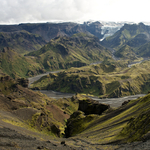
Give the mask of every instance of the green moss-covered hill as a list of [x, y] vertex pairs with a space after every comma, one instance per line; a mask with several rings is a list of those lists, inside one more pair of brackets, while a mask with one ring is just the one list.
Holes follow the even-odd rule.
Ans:
[[1, 72], [3, 72], [5, 74], [9, 75], [14, 78], [17, 77], [25, 77], [32, 76], [37, 74], [42, 73], [45, 71], [43, 67], [42, 67], [37, 63], [35, 62], [34, 58], [29, 57], [25, 57], [20, 55], [16, 52], [10, 48], [9, 47], [5, 47], [1, 52], [0, 50], [0, 68]]
[[121, 58], [126, 59], [133, 60], [137, 58], [137, 55], [135, 53], [133, 48], [127, 45], [122, 46], [117, 52], [116, 50], [115, 56]]
[[33, 56], [37, 58], [37, 61], [38, 63], [43, 65], [46, 70], [51, 70], [64, 69], [72, 67], [79, 67], [84, 66], [93, 62], [100, 61], [102, 61], [106, 59], [111, 59], [111, 54], [109, 50], [99, 44], [99, 39], [90, 34], [82, 33], [78, 33], [80, 34], [76, 34], [71, 37], [63, 36], [65, 37], [58, 37], [52, 40], [42, 48], [40, 50], [33, 52], [30, 53], [26, 56]]
[[149, 87], [150, 83], [149, 84], [150, 78], [150, 68], [149, 70], [150, 61], [146, 61], [139, 64], [134, 65], [130, 68], [127, 67], [127, 62], [122, 61], [118, 61], [120, 62], [103, 63], [98, 65], [84, 66], [86, 67], [76, 68], [71, 68], [65, 71], [61, 72], [57, 74], [50, 74], [41, 78], [41, 79], [35, 82], [30, 86], [33, 88], [37, 87], [40, 89], [54, 90], [63, 92], [72, 93], [80, 93], [99, 96], [102, 97], [120, 97], [128, 95], [132, 95], [142, 93], [147, 93], [150, 89]]
[[66, 132], [72, 136], [74, 136], [72, 138], [80, 140], [85, 142], [85, 141], [91, 144], [98, 144], [102, 145], [109, 144], [106, 148], [111, 149], [111, 144], [115, 145], [128, 142], [138, 141], [145, 141], [149, 139], [150, 123], [149, 113], [150, 109], [150, 95], [146, 95], [146, 96], [141, 98], [141, 97], [136, 100], [133, 100], [123, 105], [115, 110], [109, 109], [106, 111], [101, 115], [92, 114], [86, 115], [81, 111], [75, 112], [68, 121], [68, 125], [66, 129]]
[[38, 36], [40, 35], [30, 33], [24, 30], [20, 30], [22, 31], [8, 32], [0, 32], [0, 49], [3, 49], [3, 47], [9, 47], [13, 49], [17, 52], [21, 54], [24, 53], [26, 53], [32, 51], [38, 50], [47, 43], [46, 42], [41, 36]]
[[101, 44], [107, 47], [115, 48], [114, 49], [118, 52], [114, 53], [116, 54], [116, 56], [123, 58], [128, 58], [130, 59], [134, 57], [136, 58], [136, 55], [144, 57], [148, 57], [149, 56], [149, 52], [148, 45], [150, 38], [149, 39], [150, 33], [150, 27], [143, 24], [144, 23], [140, 23], [138, 24], [131, 24], [133, 25], [126, 24], [118, 31], [112, 36], [108, 37], [101, 42]]

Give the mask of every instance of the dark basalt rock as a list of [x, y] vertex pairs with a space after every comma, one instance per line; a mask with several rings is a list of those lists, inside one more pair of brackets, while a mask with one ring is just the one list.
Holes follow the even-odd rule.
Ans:
[[11, 77], [9, 76], [2, 76], [0, 79], [0, 81], [7, 81], [11, 80]]
[[85, 100], [80, 100], [79, 102], [79, 106], [78, 110], [82, 111], [86, 114], [84, 115], [95, 114], [101, 115], [99, 114], [101, 114], [106, 110], [111, 107], [109, 106], [111, 105], [102, 104], [98, 102], [91, 99], [87, 99]]
[[19, 85], [23, 86], [24, 87], [28, 87], [29, 81], [30, 80], [23, 78], [19, 78], [21, 79], [17, 79]]
[[129, 101], [124, 101], [122, 104], [122, 106], [127, 104], [132, 100], [127, 100]]

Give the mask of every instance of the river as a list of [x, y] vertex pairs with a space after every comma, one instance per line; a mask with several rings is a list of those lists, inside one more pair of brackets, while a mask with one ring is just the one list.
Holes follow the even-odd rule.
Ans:
[[59, 70], [57, 71], [50, 71], [36, 76], [28, 78], [29, 82], [28, 88], [29, 86], [30, 88], [30, 85], [34, 82], [38, 80], [42, 77], [49, 74], [50, 73], [59, 73], [61, 71]]
[[[136, 99], [139, 97], [142, 97], [146, 95], [144, 94], [139, 94], [135, 95], [132, 95], [124, 97], [116, 98], [110, 98], [100, 99], [97, 97], [88, 96], [94, 100], [99, 101], [101, 103], [109, 104], [112, 107], [117, 107], [121, 106], [124, 101]], [[70, 98], [74, 95], [76, 94], [68, 93], [63, 93], [50, 90], [40, 90], [40, 92], [47, 95], [48, 97], [56, 99], [65, 98]], [[31, 78], [29, 78], [30, 84], [37, 80], [41, 77], [50, 73], [58, 73], [55, 71], [51, 72], [48, 72]], [[59, 70], [58, 72], [60, 72]]]
[[[117, 107], [121, 106], [121, 105], [124, 101], [136, 99], [139, 97], [141, 97], [145, 95], [146, 94], [139, 94], [137, 95], [133, 95], [124, 97], [116, 98], [112, 98], [100, 99], [97, 97], [89, 97], [92, 98], [93, 100], [100, 101], [98, 102], [108, 104], [112, 107]], [[50, 91], [44, 90], [40, 90], [41, 93], [45, 94], [49, 97], [56, 99], [63, 98], [69, 98], [73, 96], [75, 94], [68, 93], [64, 93], [48, 90]], [[33, 82], [38, 80], [42, 77], [50, 73], [57, 73], [61, 71], [62, 70], [57, 70], [59, 71], [50, 71], [43, 74], [38, 75], [34, 77], [28, 78], [29, 80], [29, 88], [30, 86]], [[133, 62], [129, 64], [128, 63], [128, 67], [130, 67], [135, 64], [140, 63], [146, 60], [149, 60], [146, 58], [145, 57], [142, 61], [138, 62]], [[98, 64], [103, 63], [101, 62], [96, 62], [91, 64], [89, 65]], [[120, 58], [116, 58], [113, 54], [115, 60], [117, 60]], [[111, 49], [112, 53], [114, 53], [113, 50], [114, 49]]]
[[[135, 95], [132, 95], [124, 97], [116, 98], [110, 98], [100, 99], [97, 97], [88, 96], [90, 97], [88, 98], [92, 98], [92, 99], [97, 101], [101, 103], [108, 104], [112, 107], [117, 107], [121, 106], [124, 101], [136, 99], [140, 97], [142, 97], [146, 95], [147, 94], [139, 94]], [[56, 99], [65, 98], [70, 98], [74, 95], [76, 94], [68, 93], [63, 93], [50, 90], [40, 90], [40, 92], [47, 95], [48, 97]]]

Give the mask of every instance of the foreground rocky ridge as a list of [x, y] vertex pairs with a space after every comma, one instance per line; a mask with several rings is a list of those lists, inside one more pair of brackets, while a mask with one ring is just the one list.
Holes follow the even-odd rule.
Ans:
[[[101, 116], [92, 114], [85, 116], [84, 112], [80, 111], [77, 112], [72, 115], [71, 116], [67, 123], [67, 127], [66, 132], [68, 136], [74, 136], [74, 138], [77, 138], [81, 140], [81, 141], [84, 140], [92, 144], [94, 144], [98, 143], [103, 145], [112, 144], [116, 145], [121, 144], [128, 142], [139, 141], [146, 141], [150, 139], [149, 132], [150, 129], [149, 124], [149, 113], [150, 95], [145, 96], [136, 100], [130, 101], [122, 106], [115, 110], [111, 109], [106, 110]], [[74, 127], [76, 124], [77, 128]]]
[[[0, 107], [1, 111], [7, 111], [14, 115], [14, 118], [4, 120], [9, 123], [15, 124], [14, 120], [18, 120], [19, 119], [21, 121], [18, 121], [18, 126], [28, 126], [36, 129], [40, 131], [43, 131], [49, 134], [51, 134], [55, 136], [61, 136], [63, 132], [65, 123], [65, 120], [68, 119], [70, 114], [77, 109], [78, 108], [76, 108], [78, 104], [75, 100], [73, 103], [70, 99], [66, 100], [61, 100], [56, 101], [53, 99], [51, 99], [39, 92], [32, 92], [34, 91], [28, 89], [28, 80], [26, 79], [19, 79], [15, 80], [8, 76], [6, 76], [0, 78]], [[67, 108], [69, 107], [70, 109]]]
[[[142, 98], [124, 103], [122, 106], [116, 109], [112, 109], [107, 105], [96, 102], [89, 98], [79, 95], [78, 94], [69, 99], [65, 99], [67, 98], [57, 100], [51, 99], [44, 95], [39, 92], [34, 92], [25, 87], [27, 86], [28, 82], [26, 79], [15, 80], [8, 76], [5, 76], [0, 79], [0, 129], [1, 133], [0, 135], [1, 141], [0, 148], [4, 149], [15, 148], [13, 149], [21, 148], [28, 149], [26, 148], [35, 149], [69, 149], [67, 150], [76, 149], [118, 149], [124, 146], [123, 143], [141, 140], [145, 141], [149, 140], [149, 127], [147, 126], [149, 123], [149, 114], [150, 94]], [[55, 137], [60, 137], [63, 135], [65, 124], [67, 125], [65, 132], [65, 135], [70, 138], [65, 139]], [[140, 130], [137, 130], [138, 126], [140, 126]], [[144, 124], [145, 119], [147, 123]], [[23, 85], [24, 87], [20, 86]]]

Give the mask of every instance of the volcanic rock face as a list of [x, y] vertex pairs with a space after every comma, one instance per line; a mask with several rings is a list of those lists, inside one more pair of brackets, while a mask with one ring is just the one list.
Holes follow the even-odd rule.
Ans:
[[101, 114], [106, 110], [109, 108], [110, 108], [110, 106], [105, 104], [102, 104], [98, 102], [91, 99], [88, 99], [84, 100], [80, 100], [79, 102], [79, 106], [78, 110], [82, 111], [86, 114], [84, 115], [95, 114], [101, 115], [99, 114]]
[[[91, 120], [92, 121], [97, 118], [98, 115], [100, 115], [106, 110], [110, 108], [110, 106], [105, 104], [101, 104], [98, 102], [93, 100], [86, 97], [87, 98], [81, 99], [79, 97], [79, 104], [78, 111], [75, 111], [70, 117], [67, 121], [67, 127], [65, 129], [65, 133], [66, 137], [74, 136], [75, 135], [82, 132], [87, 126], [88, 128], [88, 124]], [[76, 99], [77, 97], [78, 96], [74, 96], [73, 98], [72, 96], [72, 100]]]
[[29, 81], [28, 79], [22, 78], [20, 79], [18, 79], [18, 83], [24, 87], [28, 87]]

